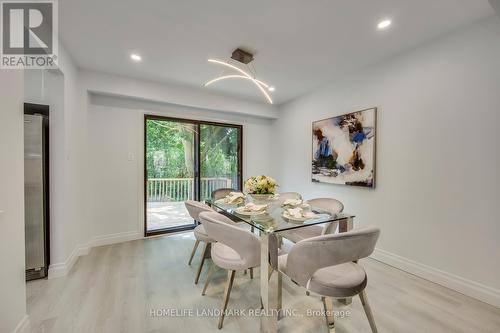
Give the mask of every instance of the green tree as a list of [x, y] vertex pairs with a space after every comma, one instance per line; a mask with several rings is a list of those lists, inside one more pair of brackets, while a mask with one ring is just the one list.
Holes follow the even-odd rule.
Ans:
[[[148, 119], [146, 124], [147, 130], [146, 151], [146, 163], [149, 178], [192, 178], [194, 162], [194, 137], [196, 126], [192, 124], [168, 121]], [[237, 173], [238, 130], [235, 128], [202, 124], [200, 128], [200, 143], [201, 173], [202, 177], [222, 177], [233, 178]]]

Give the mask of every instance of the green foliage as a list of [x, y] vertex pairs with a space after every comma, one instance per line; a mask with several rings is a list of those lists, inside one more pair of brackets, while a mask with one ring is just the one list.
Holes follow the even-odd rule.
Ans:
[[228, 127], [224, 127], [209, 125], [201, 125], [200, 141], [201, 143], [201, 169], [202, 177], [226, 177], [230, 178], [237, 173], [237, 152], [238, 136], [237, 129]]
[[[146, 124], [147, 128], [146, 153], [146, 161], [149, 178], [193, 178], [194, 144], [194, 137], [196, 126], [186, 123], [148, 119]], [[237, 164], [238, 130], [234, 128], [209, 125], [202, 124], [200, 136], [201, 172], [201, 177], [222, 177], [233, 178], [237, 173]]]

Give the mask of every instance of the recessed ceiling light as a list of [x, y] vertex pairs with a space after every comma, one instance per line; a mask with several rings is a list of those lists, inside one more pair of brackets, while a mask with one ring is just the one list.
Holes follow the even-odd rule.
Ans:
[[136, 54], [131, 54], [130, 57], [132, 60], [137, 61], [137, 62], [142, 60], [142, 57], [140, 55]]
[[275, 87], [273, 86], [271, 86], [267, 89], [271, 92], [274, 92], [275, 91]]
[[392, 23], [392, 21], [387, 19], [388, 20], [384, 20], [378, 23], [378, 26], [377, 24], [378, 29], [385, 29], [389, 27]]

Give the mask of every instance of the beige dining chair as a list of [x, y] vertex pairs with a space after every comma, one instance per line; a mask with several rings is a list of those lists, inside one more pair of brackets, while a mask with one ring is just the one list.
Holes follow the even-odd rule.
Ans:
[[344, 298], [359, 295], [362, 304], [373, 333], [377, 333], [377, 329], [365, 290], [367, 283], [367, 275], [362, 266], [357, 263], [358, 259], [367, 257], [373, 253], [380, 231], [377, 227], [365, 226], [343, 233], [324, 235], [303, 240], [293, 245], [289, 253], [278, 257], [278, 266], [279, 274], [284, 274], [297, 284], [321, 296], [325, 312], [325, 315], [330, 332], [335, 332], [333, 298]]
[[288, 199], [295, 199], [302, 200], [302, 197], [300, 193], [294, 192], [282, 192], [284, 193], [279, 193], [279, 198], [280, 202], [283, 202]]
[[223, 198], [227, 196], [232, 192], [240, 192], [240, 191], [230, 188], [220, 188], [211, 192], [211, 199], [213, 200], [217, 200]]
[[218, 267], [228, 271], [228, 275], [221, 310], [221, 315], [219, 319], [218, 328], [221, 329], [223, 325], [225, 311], [227, 307], [236, 271], [251, 269], [260, 265], [260, 241], [252, 232], [231, 224], [231, 220], [222, 214], [215, 212], [202, 212], [200, 215], [200, 220], [209, 236], [217, 241], [211, 248], [211, 252], [212, 264], [201, 295], [205, 295], [207, 288], [214, 273]]
[[[307, 227], [294, 229], [281, 233], [281, 236], [295, 243], [307, 238], [316, 237], [322, 235], [334, 233], [337, 229], [338, 225], [338, 221], [330, 222], [323, 225], [314, 225]], [[317, 198], [308, 200], [307, 203], [314, 208], [318, 208], [323, 211], [329, 214], [334, 215], [342, 212], [345, 206], [339, 201], [335, 199], [331, 198]]]
[[[215, 240], [209, 237], [205, 230], [204, 226], [201, 224], [194, 228], [194, 235], [196, 240], [189, 260], [188, 265], [191, 265], [192, 261], [200, 242], [204, 243], [200, 266], [197, 271], [195, 280], [195, 284], [197, 284], [205, 261], [205, 259], [209, 258], [211, 245]], [[201, 212], [213, 212], [213, 209], [207, 205], [193, 200], [189, 200], [185, 202], [186, 208], [191, 217], [196, 221], [201, 221], [199, 216]]]

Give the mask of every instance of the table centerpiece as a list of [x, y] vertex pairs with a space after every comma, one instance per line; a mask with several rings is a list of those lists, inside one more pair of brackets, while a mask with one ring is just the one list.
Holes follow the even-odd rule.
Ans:
[[262, 176], [253, 176], [247, 179], [244, 184], [245, 190], [248, 195], [252, 198], [254, 203], [266, 203], [270, 201], [274, 196], [279, 185], [277, 183], [274, 179], [268, 176], [260, 175]]

